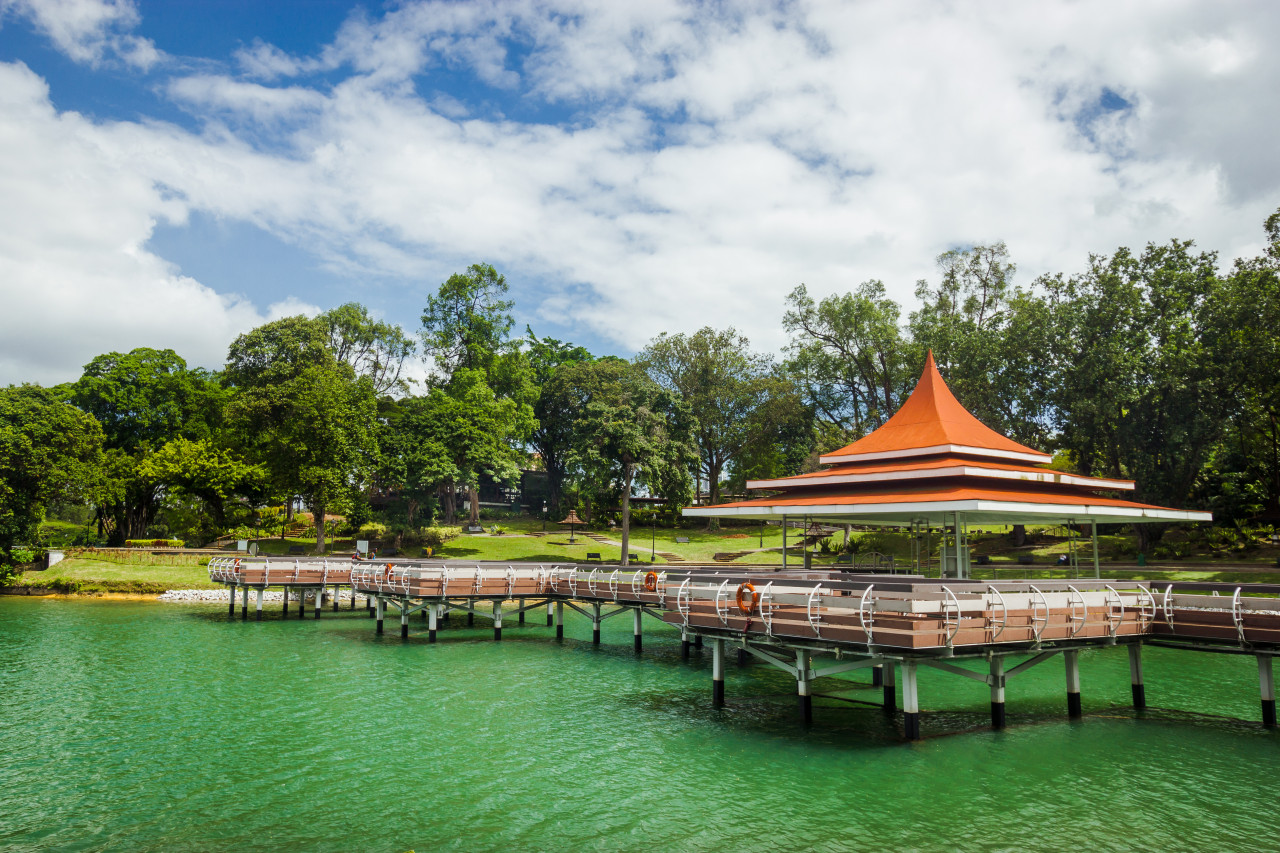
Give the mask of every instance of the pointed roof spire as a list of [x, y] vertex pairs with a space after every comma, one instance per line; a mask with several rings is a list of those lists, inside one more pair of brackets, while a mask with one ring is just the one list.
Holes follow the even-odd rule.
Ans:
[[984, 425], [959, 403], [941, 377], [930, 349], [920, 380], [907, 400], [883, 426], [848, 446], [821, 457], [821, 463], [839, 463], [929, 455], [950, 452], [1026, 462], [1048, 462], [1053, 456], [1017, 443]]

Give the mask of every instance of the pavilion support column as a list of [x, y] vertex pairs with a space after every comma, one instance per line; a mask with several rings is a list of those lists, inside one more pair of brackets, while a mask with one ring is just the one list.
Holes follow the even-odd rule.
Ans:
[[784, 571], [787, 569], [787, 517], [784, 513], [782, 517], [782, 567]]
[[990, 674], [991, 716], [992, 728], [998, 730], [1006, 727], [1004, 659], [1002, 655], [996, 654], [990, 658]]
[[798, 650], [796, 660], [796, 671], [800, 714], [802, 723], [807, 726], [812, 723], [811, 667], [810, 669], [811, 653], [807, 650]]
[[1091, 530], [1092, 550], [1094, 573], [1095, 579], [1100, 579], [1100, 564], [1097, 523], [1096, 520], [1091, 519]]
[[643, 611], [639, 606], [633, 609], [633, 626], [634, 652], [638, 654], [642, 652], [642, 619]]
[[889, 660], [885, 660], [881, 667], [883, 678], [882, 693], [884, 710], [888, 713], [896, 712], [895, 662]]
[[1142, 646], [1138, 641], [1128, 645], [1128, 654], [1131, 679], [1131, 685], [1133, 705], [1135, 709], [1141, 710], [1146, 708], [1145, 688], [1141, 656]]
[[427, 608], [428, 620], [428, 641], [432, 643], [436, 642], [438, 626], [438, 617], [440, 606], [439, 604], [432, 604]]
[[1082, 717], [1082, 709], [1080, 687], [1079, 662], [1079, 650], [1068, 650], [1063, 653], [1065, 665], [1068, 712], [1069, 718], [1077, 719]]
[[376, 635], [383, 635], [384, 626], [385, 604], [384, 600], [379, 596], [376, 600], [375, 608], [376, 628]]
[[555, 608], [556, 628], [556, 640], [562, 640], [564, 636], [564, 606], [563, 602], [556, 602]]
[[265, 587], [259, 587], [256, 591], [256, 612], [255, 621], [262, 621], [262, 614], [263, 610]]
[[904, 733], [906, 738], [912, 741], [921, 739], [920, 728], [917, 682], [917, 665], [915, 661], [905, 660], [901, 663], [904, 718]]
[[1262, 720], [1264, 727], [1275, 728], [1277, 724], [1275, 689], [1272, 661], [1272, 655], [1258, 654], [1257, 657], [1260, 685]]
[[718, 638], [713, 640], [713, 694], [712, 701], [714, 709], [724, 707], [724, 673], [725, 639]]
[[502, 640], [502, 622], [503, 618], [502, 601], [496, 600], [492, 604], [493, 613], [494, 635], [495, 642]]

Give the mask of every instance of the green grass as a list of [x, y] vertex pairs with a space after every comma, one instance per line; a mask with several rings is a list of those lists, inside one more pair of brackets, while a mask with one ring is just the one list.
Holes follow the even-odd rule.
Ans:
[[135, 555], [101, 555], [68, 558], [44, 571], [26, 573], [18, 578], [14, 585], [48, 588], [51, 592], [122, 592], [153, 593], [173, 589], [199, 589], [220, 587], [208, 581], [207, 559], [192, 555], [159, 556], [147, 553]]

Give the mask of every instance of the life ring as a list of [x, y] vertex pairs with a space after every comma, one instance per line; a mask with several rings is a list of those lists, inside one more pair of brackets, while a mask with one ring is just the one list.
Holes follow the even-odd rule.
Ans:
[[740, 611], [745, 615], [750, 616], [755, 609], [760, 597], [756, 592], [753, 584], [749, 582], [745, 582], [740, 584], [737, 590], [737, 604]]
[[234, 562], [233, 573], [239, 574], [241, 569], [241, 559], [237, 558]]
[[657, 587], [658, 577], [657, 573], [653, 571], [646, 572], [644, 579], [644, 589], [649, 592], [655, 592]]

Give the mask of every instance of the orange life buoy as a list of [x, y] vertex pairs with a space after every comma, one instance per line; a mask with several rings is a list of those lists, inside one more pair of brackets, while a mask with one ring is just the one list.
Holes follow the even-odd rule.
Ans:
[[754, 585], [749, 582], [744, 582], [737, 588], [737, 604], [741, 612], [745, 615], [751, 615], [759, 601], [760, 594], [756, 593]]
[[653, 571], [649, 571], [644, 578], [644, 587], [647, 592], [655, 592], [657, 587], [658, 577], [657, 573]]

